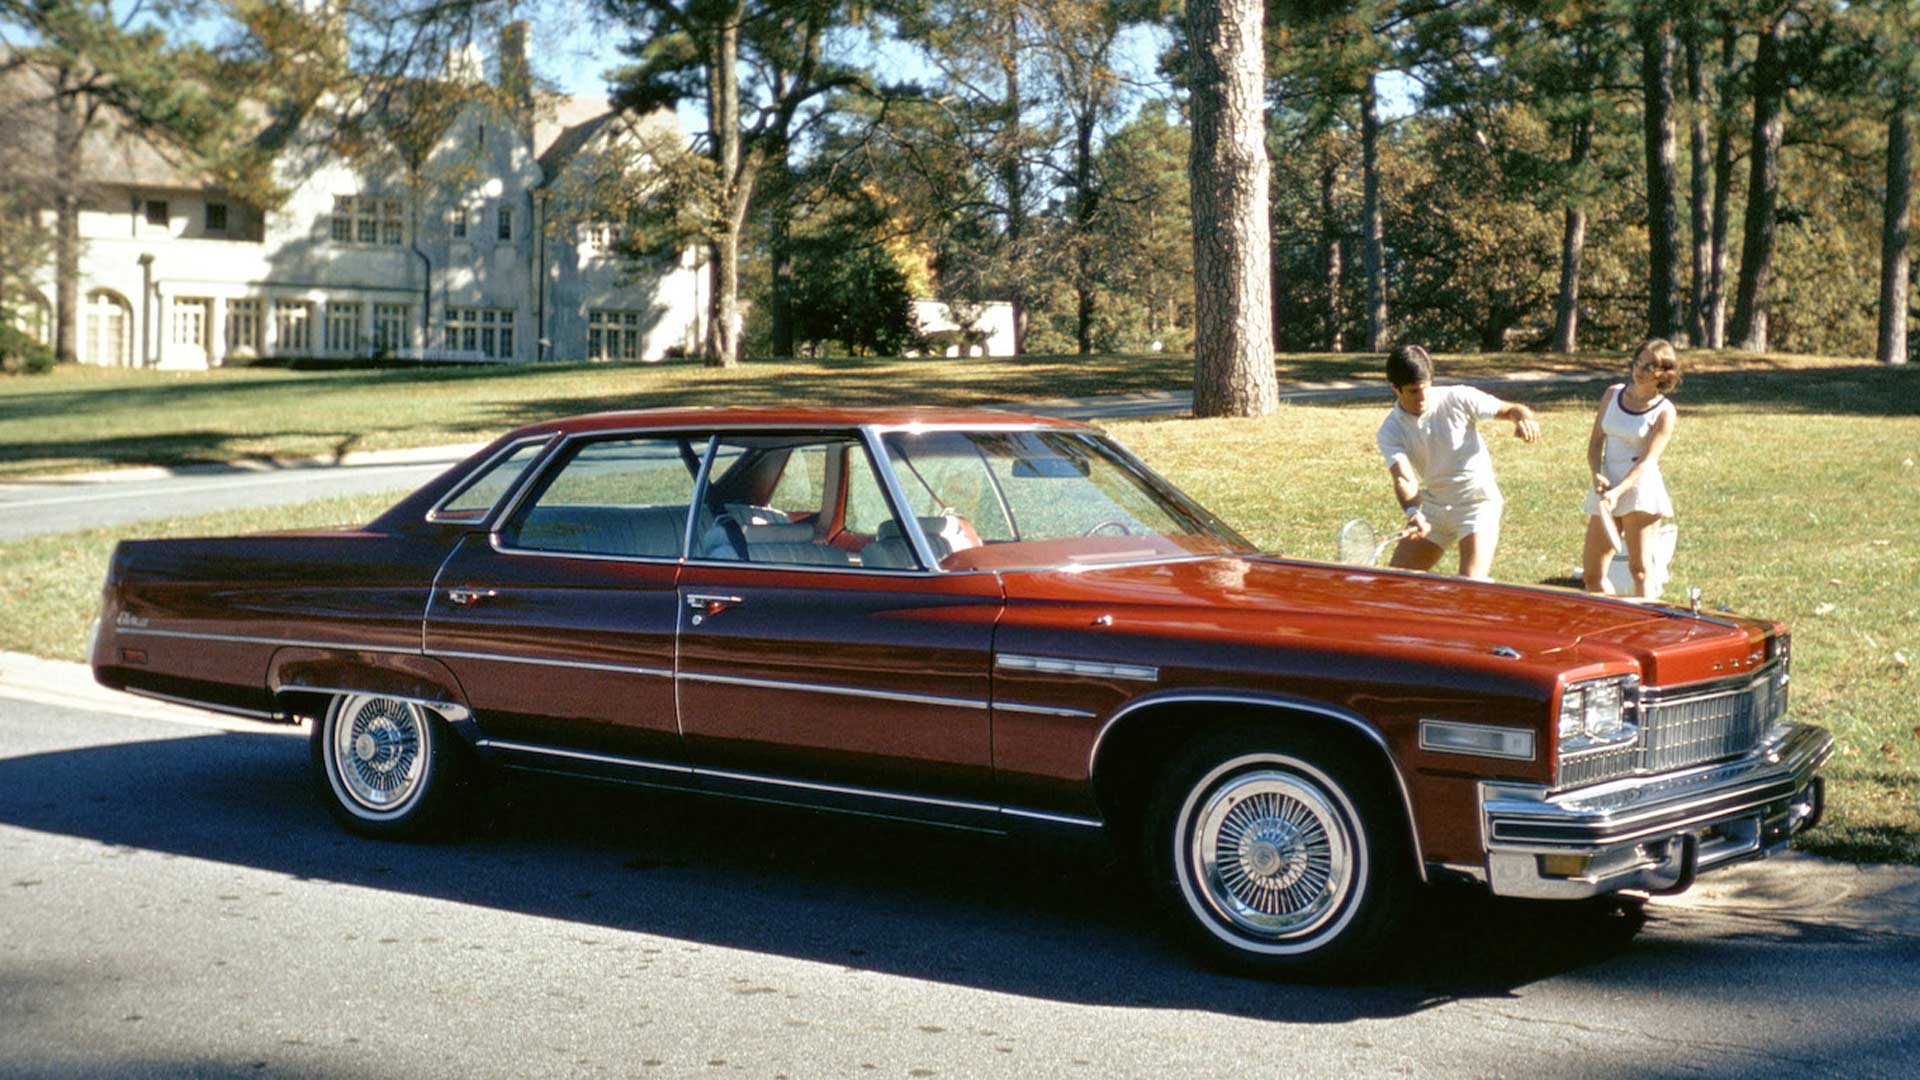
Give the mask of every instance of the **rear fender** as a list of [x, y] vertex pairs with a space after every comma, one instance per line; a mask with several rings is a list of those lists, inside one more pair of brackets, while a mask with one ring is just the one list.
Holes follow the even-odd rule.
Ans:
[[287, 646], [275, 652], [269, 666], [267, 684], [278, 711], [290, 715], [318, 715], [332, 698], [349, 693], [369, 693], [415, 702], [437, 712], [468, 744], [480, 737], [469, 705], [455, 675], [441, 661], [421, 655]]

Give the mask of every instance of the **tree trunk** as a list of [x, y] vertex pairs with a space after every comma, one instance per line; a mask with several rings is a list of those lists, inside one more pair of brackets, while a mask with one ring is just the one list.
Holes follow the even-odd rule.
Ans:
[[1023, 105], [1020, 66], [1020, 12], [1017, 4], [1006, 6], [1006, 18], [1001, 55], [1007, 127], [1000, 172], [1006, 200], [1005, 237], [1008, 252], [1009, 294], [1012, 310], [1014, 356], [1025, 355], [1026, 321], [1025, 257], [1026, 217], [1023, 154]]
[[1375, 74], [1368, 73], [1364, 85], [1361, 104], [1364, 237], [1364, 261], [1367, 280], [1367, 351], [1382, 352], [1387, 345], [1388, 304], [1383, 232], [1383, 217], [1378, 170], [1378, 142], [1380, 133]]
[[79, 312], [80, 202], [78, 188], [81, 176], [80, 153], [84, 134], [83, 105], [77, 96], [71, 72], [63, 67], [55, 78], [55, 116], [54, 149], [58, 159], [56, 169], [59, 187], [56, 197], [55, 260], [55, 361], [69, 364], [77, 359]]
[[[1569, 353], [1578, 350], [1580, 282], [1587, 218], [1584, 192], [1576, 192], [1565, 207], [1559, 284], [1552, 348], [1554, 352]], [[1582, 116], [1577, 122], [1570, 139], [1569, 174], [1575, 185], [1579, 183], [1591, 149], [1592, 122], [1590, 117]]]
[[1679, 231], [1676, 209], [1677, 171], [1673, 109], [1671, 24], [1664, 4], [1643, 3], [1635, 16], [1641, 52], [1649, 256], [1648, 334], [1684, 344], [1676, 269], [1679, 246]]
[[713, 244], [713, 286], [710, 307], [711, 326], [707, 341], [705, 364], [715, 367], [734, 367], [739, 361], [737, 305], [739, 240], [744, 202], [739, 184], [743, 159], [739, 126], [739, 87], [736, 68], [739, 44], [738, 19], [729, 21], [719, 30], [714, 59], [709, 71], [709, 120], [721, 192], [718, 209], [721, 218]]
[[1686, 78], [1690, 101], [1690, 224], [1692, 285], [1687, 303], [1687, 324], [1690, 339], [1698, 346], [1710, 341], [1707, 310], [1712, 243], [1709, 213], [1710, 152], [1709, 112], [1711, 107], [1704, 79], [1704, 61], [1698, 13], [1690, 14], [1684, 36]]
[[1913, 147], [1908, 101], [1898, 100], [1887, 126], [1886, 191], [1883, 218], [1881, 281], [1876, 359], [1885, 364], [1903, 364], [1908, 361], [1907, 334], [1910, 281], [1910, 236]]
[[1095, 311], [1091, 242], [1097, 195], [1093, 188], [1093, 144], [1097, 115], [1092, 102], [1084, 102], [1076, 121], [1075, 162], [1075, 253], [1076, 339], [1079, 355], [1088, 357], [1092, 352], [1092, 333]]
[[[1726, 100], [1729, 95], [1723, 91], [1716, 110], [1711, 221], [1711, 256], [1709, 269], [1706, 314], [1709, 348], [1725, 348], [1727, 315], [1726, 284], [1733, 162], [1734, 121]], [[1731, 71], [1738, 58], [1738, 31], [1730, 27], [1722, 34], [1722, 78]]]
[[1781, 52], [1783, 21], [1777, 18], [1761, 34], [1753, 69], [1753, 116], [1746, 211], [1744, 217], [1743, 244], [1732, 336], [1738, 348], [1756, 352], [1765, 352], [1768, 346], [1768, 288], [1775, 239], [1778, 192], [1778, 157], [1783, 136], [1786, 87]]
[[1337, 354], [1343, 352], [1344, 306], [1344, 267], [1341, 246], [1341, 232], [1335, 197], [1338, 177], [1338, 164], [1330, 158], [1323, 165], [1320, 177], [1320, 208], [1322, 216], [1323, 280], [1327, 295], [1327, 306], [1324, 339], [1326, 351]]
[[1189, 0], [1185, 17], [1192, 59], [1190, 104], [1192, 136], [1189, 166], [1195, 259], [1195, 346], [1194, 412], [1198, 417], [1268, 415], [1278, 407], [1271, 330], [1269, 169], [1264, 112], [1265, 72], [1263, 30], [1264, 5], [1256, 0]]
[[794, 353], [794, 332], [792, 312], [792, 265], [791, 220], [792, 177], [787, 167], [784, 147], [774, 156], [768, 242], [770, 347], [771, 353], [777, 357], [792, 357]]

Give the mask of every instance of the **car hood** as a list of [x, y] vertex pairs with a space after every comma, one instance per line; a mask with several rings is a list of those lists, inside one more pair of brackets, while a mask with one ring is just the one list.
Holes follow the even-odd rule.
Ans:
[[[1248, 556], [1053, 570], [1005, 576], [1008, 602], [1069, 602], [1131, 610], [1135, 618], [1156, 618], [1190, 630], [1211, 626], [1223, 633], [1328, 642], [1369, 640], [1415, 649], [1478, 654], [1504, 648], [1534, 660], [1562, 653], [1561, 660], [1635, 660], [1649, 681], [1691, 681], [1764, 647], [1767, 625], [1733, 618], [1697, 618], [1672, 607], [1634, 603], [1560, 588], [1520, 585], [1268, 556]], [[1665, 673], [1654, 670], [1663, 658], [1669, 661]], [[1676, 663], [1684, 655], [1698, 662]]]

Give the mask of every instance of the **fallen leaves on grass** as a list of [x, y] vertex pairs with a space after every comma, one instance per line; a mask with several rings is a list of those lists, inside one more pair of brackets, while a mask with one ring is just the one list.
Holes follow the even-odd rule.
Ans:
[[1830, 602], [1822, 602], [1814, 608], [1812, 614], [1818, 617], [1829, 615], [1836, 609], [1836, 605]]

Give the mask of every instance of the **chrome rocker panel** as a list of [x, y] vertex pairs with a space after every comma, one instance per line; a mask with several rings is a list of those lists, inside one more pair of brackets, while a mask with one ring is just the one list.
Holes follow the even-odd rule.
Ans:
[[[1488, 781], [1478, 785], [1489, 888], [1495, 895], [1534, 899], [1581, 899], [1629, 889], [1660, 893], [1684, 891], [1697, 872], [1775, 853], [1789, 844], [1792, 834], [1816, 824], [1824, 804], [1824, 783], [1813, 774], [1832, 752], [1834, 739], [1825, 729], [1809, 725], [1790, 725], [1739, 760], [1651, 776], [1636, 777], [1554, 794], [1546, 787]], [[1546, 873], [1543, 856], [1585, 856], [1584, 869], [1564, 875]]]

